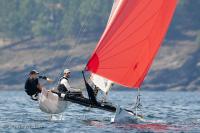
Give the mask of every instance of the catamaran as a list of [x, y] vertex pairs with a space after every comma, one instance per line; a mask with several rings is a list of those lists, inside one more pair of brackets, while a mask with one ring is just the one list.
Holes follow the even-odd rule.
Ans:
[[[114, 4], [106, 27], [104, 32], [97, 45], [83, 72], [83, 76], [85, 83], [86, 89], [88, 93], [88, 98], [84, 97], [80, 97], [72, 94], [65, 94], [62, 100], [59, 100], [58, 96], [54, 94], [50, 94], [54, 97], [52, 101], [57, 101], [57, 104], [55, 104], [55, 109], [51, 102], [44, 104], [46, 94], [45, 90], [42, 92], [40, 100], [40, 106], [43, 111], [50, 113], [59, 113], [63, 111], [66, 107], [66, 102], [76, 103], [87, 107], [96, 108], [108, 111], [115, 112], [115, 116], [114, 121], [120, 121], [121, 116], [138, 117], [137, 109], [140, 104], [140, 99], [138, 94], [137, 100], [136, 111], [132, 111], [115, 106], [110, 103], [104, 103], [102, 106], [102, 103], [97, 101], [94, 95], [93, 89], [88, 83], [84, 73], [90, 73], [92, 78], [91, 79], [96, 86], [104, 92], [108, 93], [112, 86], [111, 84], [117, 84], [128, 88], [132, 88], [140, 90], [142, 84], [161, 45], [169, 26], [173, 16], [178, 0], [114, 0]], [[57, 105], [61, 105], [59, 102], [62, 102], [62, 109]]]

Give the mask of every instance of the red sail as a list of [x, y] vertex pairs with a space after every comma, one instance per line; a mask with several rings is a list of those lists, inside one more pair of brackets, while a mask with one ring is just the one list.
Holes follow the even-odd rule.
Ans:
[[134, 87], [139, 88], [144, 79], [163, 40], [166, 33], [176, 7], [177, 0], [117, 0], [114, 7], [112, 14], [110, 18], [107, 26], [95, 50], [86, 67], [86, 69], [94, 73], [111, 80], [121, 85], [128, 87]]

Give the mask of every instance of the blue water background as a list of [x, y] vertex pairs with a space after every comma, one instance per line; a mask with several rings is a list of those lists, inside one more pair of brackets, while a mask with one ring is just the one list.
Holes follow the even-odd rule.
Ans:
[[[141, 99], [142, 101], [144, 118], [147, 123], [142, 123], [134, 124], [136, 123], [116, 124], [110, 123], [110, 118], [114, 116], [114, 114], [109, 112], [102, 111], [97, 109], [91, 109], [74, 104], [71, 104], [67, 110], [60, 116], [53, 116], [53, 119], [50, 119], [50, 115], [42, 112], [40, 110], [37, 102], [33, 101], [22, 91], [0, 91], [0, 132], [4, 132], [13, 133], [18, 132], [22, 133], [35, 132], [42, 132], [71, 133], [69, 132], [78, 133], [89, 133], [87, 132], [104, 133], [102, 132], [110, 133], [115, 132], [113, 133], [154, 132], [200, 132], [200, 92], [155, 92], [143, 91]], [[135, 101], [137, 95], [137, 91], [111, 91], [109, 95], [109, 100], [116, 104], [118, 104], [125, 108], [132, 108]]]

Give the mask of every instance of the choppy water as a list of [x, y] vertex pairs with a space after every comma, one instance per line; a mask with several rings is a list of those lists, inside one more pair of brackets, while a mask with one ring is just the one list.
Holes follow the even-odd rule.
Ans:
[[[95, 109], [90, 110], [87, 108], [77, 105], [72, 104], [63, 114], [63, 118], [57, 118], [62, 116], [56, 116], [51, 121], [48, 114], [43, 113], [39, 110], [37, 102], [31, 101], [28, 96], [26, 96], [24, 92], [20, 91], [0, 91], [0, 132], [18, 132], [22, 133], [33, 132], [43, 132], [70, 133], [68, 132], [79, 133], [93, 132], [97, 133], [106, 132], [106, 133], [113, 132], [117, 133], [142, 132], [200, 132], [200, 92], [142, 92], [143, 115], [144, 114], [146, 123], [138, 124], [129, 123], [127, 124], [110, 124], [110, 118], [115, 114]], [[111, 100], [125, 107], [131, 107], [133, 102], [135, 101], [136, 91], [113, 91], [110, 95], [110, 100]]]

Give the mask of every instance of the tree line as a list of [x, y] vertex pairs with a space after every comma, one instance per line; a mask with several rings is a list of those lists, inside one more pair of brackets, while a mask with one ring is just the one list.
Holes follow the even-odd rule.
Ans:
[[82, 30], [87, 34], [94, 33], [92, 32], [100, 31], [106, 23], [112, 6], [112, 0], [0, 0], [0, 37], [11, 38], [23, 38], [29, 36], [52, 37], [59, 38], [64, 36], [71, 35], [75, 35]]
[[[93, 33], [100, 32], [103, 30], [106, 23], [112, 7], [113, 0], [0, 0], [0, 38], [13, 38], [36, 37], [46, 37], [61, 38], [67, 36], [73, 36], [77, 35], [80, 31], [87, 35], [92, 35]], [[172, 26], [179, 28], [180, 27], [186, 28], [190, 27], [195, 28], [199, 28], [199, 24], [200, 18], [199, 12], [200, 0], [180, 0], [178, 8], [176, 13], [179, 14], [180, 18], [175, 18], [175, 22]]]

